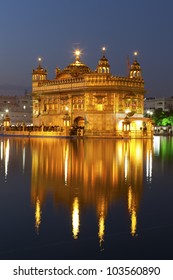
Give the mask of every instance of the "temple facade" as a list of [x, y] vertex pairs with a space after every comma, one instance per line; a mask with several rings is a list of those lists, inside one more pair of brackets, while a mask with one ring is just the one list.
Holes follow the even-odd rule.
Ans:
[[65, 135], [78, 135], [93, 136], [116, 136], [122, 137], [126, 136], [133, 137], [152, 137], [152, 124], [150, 118], [143, 118], [144, 108], [144, 94], [145, 96], [144, 82], [140, 65], [135, 57], [133, 64], [129, 67], [129, 75], [125, 77], [112, 76], [109, 62], [105, 54], [105, 48], [103, 48], [101, 57], [95, 70], [91, 70], [88, 66], [81, 61], [80, 53], [79, 49], [75, 51], [75, 61], [63, 69], [56, 68], [56, 74], [54, 79], [49, 80], [47, 76], [47, 70], [42, 67], [40, 58], [38, 66], [32, 73], [32, 86], [33, 108], [33, 125], [45, 128], [64, 131]]

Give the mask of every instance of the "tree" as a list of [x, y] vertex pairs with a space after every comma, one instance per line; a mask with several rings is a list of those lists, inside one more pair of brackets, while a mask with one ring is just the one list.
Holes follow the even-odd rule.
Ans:
[[166, 110], [166, 112], [161, 109], [156, 109], [153, 115], [153, 118], [155, 125], [160, 126], [173, 126], [173, 110], [172, 110], [168, 112]]

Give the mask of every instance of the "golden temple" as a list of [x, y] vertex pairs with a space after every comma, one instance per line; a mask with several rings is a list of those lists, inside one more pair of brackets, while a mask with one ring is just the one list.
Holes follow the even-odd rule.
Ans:
[[47, 70], [42, 67], [40, 58], [38, 66], [32, 73], [33, 118], [33, 125], [42, 127], [43, 131], [49, 127], [49, 130], [60, 131], [64, 133], [64, 135], [93, 136], [129, 137], [136, 138], [144, 137], [148, 138], [152, 138], [152, 125], [151, 120], [143, 117], [144, 107], [144, 96], [146, 92], [144, 88], [144, 82], [140, 64], [137, 62], [136, 55], [133, 63], [129, 67], [129, 74], [125, 77], [112, 76], [109, 62], [105, 54], [106, 49], [102, 47], [102, 55], [95, 70], [91, 70], [88, 66], [81, 61], [81, 53], [79, 49], [75, 51], [75, 61], [63, 69], [56, 68], [56, 74], [54, 79], [50, 80], [47, 77]]

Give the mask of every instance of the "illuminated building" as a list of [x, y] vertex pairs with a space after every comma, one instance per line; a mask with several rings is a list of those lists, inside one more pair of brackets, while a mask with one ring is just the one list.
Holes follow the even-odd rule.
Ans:
[[173, 109], [173, 96], [169, 97], [149, 97], [145, 99], [144, 104], [144, 110], [147, 115], [149, 110], [149, 112], [154, 112], [156, 110], [161, 109], [161, 110], [166, 112], [166, 111], [168, 112]]
[[15, 125], [20, 125], [23, 123], [27, 124], [25, 125], [30, 125], [32, 122], [32, 99], [31, 94], [27, 93], [23, 94], [25, 95], [15, 96], [11, 95], [6, 96], [4, 95], [0, 95], [0, 124], [3, 125], [3, 122], [6, 121], [6, 117], [9, 117], [10, 121], [10, 123], [9, 125], [5, 124], [7, 125], [4, 124], [4, 126]]
[[33, 114], [33, 124], [37, 126], [54, 127], [58, 127], [68, 135], [72, 127], [71, 133], [78, 133], [74, 130], [80, 127], [85, 136], [111, 136], [152, 137], [152, 128], [151, 119], [143, 117], [144, 105], [143, 101], [145, 92], [140, 64], [135, 60], [129, 68], [129, 75], [126, 77], [119, 77], [111, 75], [110, 65], [108, 60], [105, 55], [105, 48], [102, 48], [102, 56], [98, 63], [95, 71], [91, 70], [88, 66], [81, 61], [81, 54], [80, 50], [75, 50], [75, 61], [63, 69], [56, 68], [56, 77], [52, 80], [47, 79], [47, 71], [41, 66], [41, 59], [39, 59], [39, 64], [37, 68], [33, 70], [32, 75]]

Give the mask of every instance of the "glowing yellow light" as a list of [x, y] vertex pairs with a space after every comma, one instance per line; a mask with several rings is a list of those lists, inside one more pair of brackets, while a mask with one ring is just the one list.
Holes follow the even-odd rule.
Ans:
[[99, 214], [98, 229], [98, 234], [100, 246], [101, 248], [103, 245], [104, 240], [105, 228], [105, 203], [103, 198], [102, 200], [99, 207], [100, 209]]
[[136, 164], [139, 163], [139, 165], [142, 160], [143, 150], [142, 152], [141, 146], [137, 143], [136, 142], [136, 147], [134, 153], [133, 153], [135, 157]]
[[97, 110], [99, 111], [103, 111], [103, 104], [97, 104]]
[[102, 53], [104, 57], [106, 51], [106, 47], [104, 45], [102, 48]]
[[136, 52], [135, 50], [133, 54], [135, 55], [133, 56], [135, 56], [139, 55], [138, 54], [137, 50]]
[[41, 221], [41, 212], [40, 201], [37, 197], [36, 203], [35, 216], [35, 226], [37, 234], [39, 234], [39, 229]]
[[98, 233], [100, 245], [101, 247], [103, 240], [104, 242], [104, 238], [105, 224], [105, 219], [103, 214], [102, 212], [99, 218], [99, 232]]
[[65, 150], [65, 154], [64, 169], [64, 178], [65, 184], [67, 187], [68, 183], [68, 160], [69, 152], [68, 145]]
[[42, 58], [40, 57], [38, 57], [38, 62], [41, 62], [42, 60]]
[[123, 121], [121, 121], [123, 120], [119, 121], [118, 126], [118, 130], [122, 131], [122, 129]]
[[129, 161], [128, 158], [127, 151], [126, 151], [124, 159], [124, 174], [125, 180], [127, 180], [128, 172]]
[[133, 237], [136, 233], [137, 223], [137, 217], [136, 212], [133, 208], [131, 216], [131, 233]]
[[137, 127], [141, 127], [143, 122], [139, 120], [136, 120], [135, 122], [137, 126]]
[[77, 49], [74, 51], [75, 59], [76, 60], [75, 63], [78, 64], [80, 63], [81, 50]]
[[137, 214], [136, 209], [135, 202], [133, 194], [132, 188], [133, 187], [129, 186], [128, 191], [128, 207], [129, 213], [131, 217], [131, 235], [134, 236], [135, 236], [137, 227]]
[[131, 186], [129, 186], [128, 191], [128, 208], [129, 212], [131, 212], [132, 206], [132, 190]]
[[78, 49], [76, 50], [75, 51], [75, 55], [79, 57], [81, 55], [81, 51]]
[[72, 230], [74, 239], [77, 239], [78, 237], [80, 223], [79, 216], [79, 202], [77, 197], [75, 197], [74, 200], [73, 204], [72, 217]]

